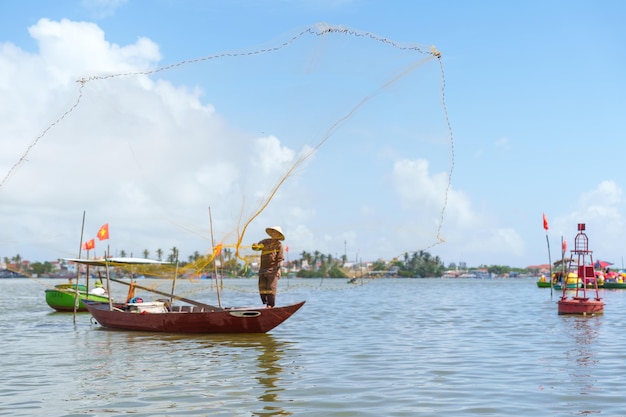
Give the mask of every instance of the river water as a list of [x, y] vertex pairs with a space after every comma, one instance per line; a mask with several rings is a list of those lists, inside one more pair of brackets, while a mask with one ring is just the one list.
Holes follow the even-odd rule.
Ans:
[[[282, 278], [279, 285], [278, 305], [307, 300], [305, 306], [285, 323], [264, 335], [170, 335], [104, 330], [86, 313], [55, 313], [45, 304], [44, 289], [62, 281], [49, 279], [0, 279], [0, 416], [342, 416], [578, 416], [583, 415], [626, 416], [626, 290], [601, 290], [606, 314], [595, 317], [558, 316], [556, 303], [558, 292], [537, 288], [533, 279], [380, 279], [357, 285], [342, 280]], [[221, 289], [219, 302], [226, 306], [259, 305], [254, 279], [229, 279]], [[214, 281], [177, 281], [177, 295], [213, 304], [218, 303]], [[169, 292], [172, 283], [145, 279], [140, 284]], [[125, 288], [113, 293], [119, 300], [125, 296]]]

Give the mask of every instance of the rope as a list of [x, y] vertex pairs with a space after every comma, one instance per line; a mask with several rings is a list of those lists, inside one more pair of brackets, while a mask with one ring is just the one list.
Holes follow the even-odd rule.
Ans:
[[[303, 36], [310, 35], [317, 37], [327, 37], [334, 34], [368, 39], [404, 51], [413, 51], [425, 56], [426, 58], [381, 86], [382, 91], [426, 61], [432, 59], [439, 61], [441, 102], [448, 132], [450, 148], [450, 168], [448, 174], [443, 206], [440, 213], [436, 234], [436, 241], [422, 250], [428, 249], [445, 242], [442, 232], [447, 208], [455, 161], [454, 139], [445, 98], [446, 79], [440, 52], [433, 46], [427, 48], [414, 44], [403, 44], [367, 31], [361, 31], [346, 27], [324, 23], [319, 23], [303, 29], [283, 42], [271, 47], [240, 51], [229, 51], [207, 56], [184, 60], [171, 64], [148, 70], [89, 76], [76, 80], [79, 85], [76, 100], [61, 116], [42, 131], [27, 147], [23, 153], [11, 167], [0, 182], [0, 190], [17, 169], [27, 158], [32, 149], [55, 127], [72, 114], [80, 104], [83, 97], [84, 88], [88, 83], [120, 77], [147, 76], [175, 69], [180, 67], [218, 59], [233, 58], [266, 54], [279, 51], [290, 46]], [[254, 214], [248, 219], [237, 233], [237, 241], [234, 245], [236, 258], [246, 261], [239, 253], [245, 233], [248, 227], [265, 209], [283, 184], [294, 172], [299, 166], [309, 158], [362, 106], [370, 100], [373, 96], [367, 96], [357, 103], [353, 108], [340, 118], [330, 127], [317, 145], [299, 158], [295, 162], [273, 188]], [[210, 255], [201, 269], [207, 266], [214, 260]]]

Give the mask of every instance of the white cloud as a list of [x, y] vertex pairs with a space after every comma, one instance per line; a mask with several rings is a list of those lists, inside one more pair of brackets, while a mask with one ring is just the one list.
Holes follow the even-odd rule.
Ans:
[[509, 138], [507, 137], [499, 137], [495, 142], [495, 147], [498, 148], [506, 148], [509, 146], [510, 142]]
[[574, 249], [574, 239], [577, 232], [577, 225], [581, 223], [585, 224], [588, 237], [589, 250], [593, 250], [594, 259], [607, 259], [616, 262], [620, 261], [623, 256], [622, 243], [616, 243], [626, 241], [626, 223], [623, 217], [626, 207], [623, 195], [623, 189], [614, 181], [605, 180], [601, 182], [592, 190], [581, 194], [575, 206], [569, 211], [557, 217], [551, 227], [551, 234], [557, 236], [563, 236], [568, 243], [568, 250]]
[[124, 5], [129, 0], [81, 0], [81, 5], [92, 12], [95, 18], [103, 18], [108, 17], [114, 15], [116, 10], [120, 7]]
[[[124, 46], [109, 43], [97, 24], [43, 19], [29, 30], [39, 45], [39, 54], [29, 55], [6, 43], [0, 50], [0, 74], [7, 74], [12, 82], [0, 85], [2, 95], [12, 101], [0, 104], [7, 111], [0, 114], [1, 176], [19, 164], [0, 189], [4, 204], [0, 209], [0, 226], [5, 238], [0, 244], [0, 254], [24, 256], [37, 260], [76, 255], [83, 210], [86, 214], [85, 237], [90, 238], [105, 221], [110, 224], [112, 248], [137, 253], [177, 247], [183, 255], [210, 248], [210, 219], [216, 239], [232, 245], [248, 220], [254, 218], [244, 237], [244, 245], [263, 237], [266, 224], [281, 224], [294, 251], [313, 250], [340, 255], [347, 249], [347, 257], [394, 256], [403, 250], [418, 250], [435, 240], [447, 185], [447, 172], [430, 174], [427, 160], [403, 160], [388, 166], [393, 155], [406, 154], [407, 144], [400, 138], [401, 145], [377, 140], [358, 142], [376, 130], [366, 124], [378, 115], [366, 112], [357, 124], [324, 144], [324, 156], [338, 152], [330, 166], [314, 153], [316, 136], [328, 131], [359, 99], [319, 121], [308, 106], [318, 100], [318, 107], [327, 111], [327, 94], [305, 98], [289, 90], [290, 102], [262, 94], [233, 98], [234, 106], [248, 105], [245, 118], [257, 118], [245, 128], [236, 125], [241, 119], [224, 112], [223, 96], [210, 96], [198, 86], [173, 84], [163, 73], [151, 73], [161, 58], [157, 44], [146, 38]], [[445, 223], [463, 224], [476, 215], [471, 211], [467, 197], [451, 188]], [[266, 210], [262, 209], [272, 191], [296, 161], [302, 161], [272, 199]], [[296, 143], [288, 143], [278, 134], [259, 134], [258, 123], [279, 131]], [[276, 114], [278, 119], [268, 122], [262, 118]], [[382, 109], [388, 108], [384, 102], [371, 101]], [[272, 110], [276, 102], [289, 107]], [[105, 243], [96, 244], [99, 255]], [[227, 61], [232, 65], [242, 65], [246, 62]], [[256, 83], [248, 78], [246, 86]]]
[[[466, 261], [470, 259], [494, 259], [501, 255], [522, 256], [525, 252], [524, 241], [519, 233], [511, 227], [501, 227], [488, 216], [477, 212], [472, 208], [470, 198], [464, 193], [456, 190], [451, 186], [448, 192], [447, 201], [445, 192], [449, 174], [444, 172], [430, 174], [428, 160], [403, 160], [396, 163], [394, 169], [394, 182], [395, 188], [406, 210], [414, 211], [413, 218], [404, 224], [401, 231], [406, 242], [420, 242], [421, 247], [415, 247], [416, 250], [433, 243], [433, 232], [443, 219], [441, 238], [445, 241], [445, 245], [436, 247], [435, 253], [448, 262]], [[442, 219], [442, 210], [445, 203], [446, 205]]]
[[[40, 46], [40, 56], [30, 56], [9, 45], [4, 45], [0, 57], [0, 73], [9, 75], [12, 82], [2, 85], [2, 95], [10, 99], [0, 123], [3, 175], [28, 151], [26, 156], [0, 190], [5, 204], [0, 226], [8, 242], [34, 241], [61, 256], [75, 256], [70, 240], [77, 240], [81, 212], [87, 211], [87, 236], [94, 233], [101, 224], [110, 222], [112, 236], [121, 237], [124, 229], [141, 230], [141, 236], [126, 236], [126, 241], [117, 240], [118, 247], [137, 245], [157, 245], [165, 250], [175, 245], [202, 250], [202, 242], [180, 243], [188, 237], [187, 229], [209, 223], [204, 207], [227, 201], [231, 208], [223, 211], [220, 216], [231, 217], [230, 211], [242, 209], [242, 195], [246, 192], [238, 182], [251, 172], [248, 149], [258, 147], [256, 155], [262, 168], [254, 170], [254, 180], [263, 185], [293, 158], [294, 152], [285, 147], [275, 138], [253, 138], [227, 126], [216, 113], [213, 105], [201, 103], [201, 92], [139, 75], [98, 79], [87, 82], [81, 92], [76, 80], [88, 75], [102, 75], [120, 72], [139, 73], [155, 65], [160, 58], [157, 45], [143, 38], [132, 45], [121, 47], [107, 42], [102, 31], [94, 24], [42, 19], [29, 30]], [[77, 106], [57, 123], [50, 124], [75, 104], [71, 99], [80, 98]], [[33, 222], [33, 218], [42, 220], [42, 210], [46, 211], [47, 221]], [[40, 233], [50, 228], [49, 237]], [[20, 223], [32, 225], [24, 230]], [[3, 253], [14, 249], [2, 248]]]

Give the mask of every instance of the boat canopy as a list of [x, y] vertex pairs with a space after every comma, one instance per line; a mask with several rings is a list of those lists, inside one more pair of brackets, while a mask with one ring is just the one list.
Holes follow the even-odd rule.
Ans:
[[171, 262], [155, 260], [144, 258], [130, 258], [115, 257], [111, 258], [91, 259], [68, 258], [64, 258], [65, 261], [94, 266], [110, 266], [133, 265], [171, 265]]

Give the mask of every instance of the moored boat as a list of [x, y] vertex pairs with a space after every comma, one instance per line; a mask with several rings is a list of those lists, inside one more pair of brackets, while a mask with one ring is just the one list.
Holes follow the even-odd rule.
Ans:
[[47, 304], [53, 309], [60, 312], [71, 312], [75, 310], [75, 305], [77, 302], [76, 311], [81, 312], [86, 312], [87, 310], [83, 300], [89, 300], [97, 302], [108, 302], [109, 298], [106, 294], [98, 291], [98, 293], [90, 292], [102, 287], [94, 287], [94, 290], [88, 291], [87, 285], [82, 284], [67, 283], [55, 285], [53, 288], [45, 289], [45, 299]]
[[626, 289], [626, 283], [622, 282], [610, 281], [605, 281], [602, 287], [602, 288], [607, 289]]
[[604, 274], [604, 279], [603, 288], [608, 289], [626, 289], [626, 281], [623, 273], [619, 273], [611, 271]]
[[541, 274], [536, 283], [538, 288], [550, 288], [552, 285], [553, 284], [549, 281], [551, 280], [546, 279], [545, 275]]
[[[582, 282], [577, 273], [571, 271], [566, 274], [565, 284], [567, 289], [571, 289], [582, 288]], [[553, 274], [553, 279], [555, 283], [553, 287], [557, 290], [563, 290], [563, 278], [564, 274], [561, 272], [557, 272]]]

